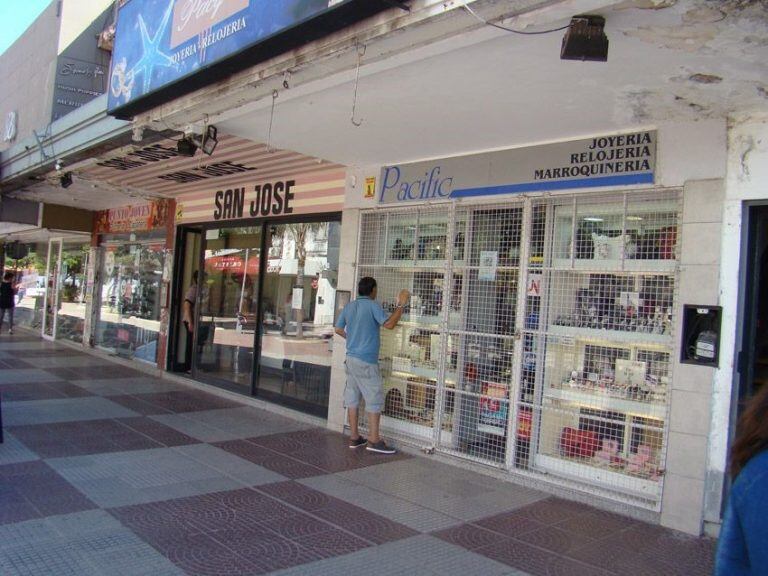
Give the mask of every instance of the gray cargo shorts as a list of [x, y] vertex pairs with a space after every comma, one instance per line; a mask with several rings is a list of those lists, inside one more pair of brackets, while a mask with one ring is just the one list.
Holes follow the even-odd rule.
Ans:
[[364, 398], [367, 412], [380, 413], [384, 406], [384, 400], [383, 385], [378, 364], [371, 364], [347, 355], [345, 364], [347, 380], [344, 395], [344, 407], [349, 408], [355, 408], [359, 406], [360, 398]]

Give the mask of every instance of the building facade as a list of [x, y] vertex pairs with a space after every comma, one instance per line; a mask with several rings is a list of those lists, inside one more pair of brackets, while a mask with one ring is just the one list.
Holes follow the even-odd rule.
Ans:
[[[149, 285], [141, 280], [142, 238], [152, 245], [152, 231], [103, 232], [91, 251], [94, 292], [116, 317], [114, 345], [128, 341], [132, 355], [205, 382], [325, 417], [329, 428], [343, 431], [344, 344], [330, 334], [333, 317], [363, 275], [376, 276], [385, 308], [402, 287], [413, 293], [402, 324], [383, 338], [380, 365], [387, 392], [383, 429], [398, 440], [519, 483], [530, 483], [695, 534], [718, 526], [728, 487], [726, 461], [739, 406], [761, 383], [761, 302], [765, 189], [765, 52], [749, 39], [766, 32], [765, 16], [754, 3], [672, 2], [654, 8], [610, 2], [543, 3], [533, 2], [359, 2], [307, 3], [300, 29], [290, 1], [273, 3], [274, 36], [252, 35], [256, 4], [201, 22], [178, 22], [176, 4], [131, 0], [119, 12], [116, 45], [128, 47], [110, 69], [109, 111], [132, 122], [134, 143], [113, 144], [74, 170], [75, 180], [124, 196], [110, 208], [126, 208], [126, 193], [150, 202], [171, 201], [162, 262], [148, 254]], [[564, 27], [583, 10], [605, 17], [612, 43], [607, 63], [557, 61]], [[130, 26], [141, 18], [171, 60], [147, 68]], [[140, 295], [154, 294], [153, 319], [140, 319]], [[156, 323], [157, 340], [131, 339], [147, 321]], [[185, 299], [193, 306], [194, 329], [184, 326]], [[98, 339], [95, 306], [84, 330]]]

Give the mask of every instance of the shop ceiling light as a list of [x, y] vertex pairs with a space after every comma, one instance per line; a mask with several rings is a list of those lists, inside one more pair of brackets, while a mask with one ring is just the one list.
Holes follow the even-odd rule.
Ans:
[[198, 147], [195, 143], [191, 137], [185, 137], [177, 141], [177, 152], [180, 156], [193, 157]]
[[563, 39], [561, 49], [561, 59], [566, 60], [599, 61], [607, 61], [608, 47], [609, 42], [604, 32], [605, 21], [603, 17], [591, 15], [581, 15], [573, 17]]
[[60, 183], [62, 187], [63, 188], [67, 188], [71, 186], [73, 182], [72, 173], [70, 172], [65, 172], [60, 178]]

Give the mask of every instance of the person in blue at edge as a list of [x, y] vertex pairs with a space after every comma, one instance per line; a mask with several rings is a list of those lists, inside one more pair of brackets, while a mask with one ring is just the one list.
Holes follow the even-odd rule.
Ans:
[[[335, 328], [335, 333], [346, 339], [346, 369], [347, 381], [344, 393], [344, 404], [348, 411], [348, 418], [351, 432], [349, 447], [354, 449], [366, 445], [366, 450], [382, 454], [395, 454], [396, 450], [385, 443], [379, 434], [380, 415], [384, 405], [383, 385], [378, 364], [380, 344], [380, 327], [394, 329], [402, 315], [404, 307], [408, 301], [410, 294], [405, 288], [399, 292], [396, 309], [389, 317], [379, 303], [375, 301], [377, 293], [377, 283], [373, 277], [362, 277], [358, 283], [358, 298], [346, 305], [340, 315]], [[362, 437], [358, 429], [358, 409], [361, 396], [365, 400], [366, 412], [368, 419], [369, 439]]]
[[715, 566], [715, 576], [747, 576], [768, 575], [768, 385], [764, 385], [750, 401], [739, 422], [735, 441], [732, 448], [730, 462], [734, 481], [724, 517], [719, 540]]

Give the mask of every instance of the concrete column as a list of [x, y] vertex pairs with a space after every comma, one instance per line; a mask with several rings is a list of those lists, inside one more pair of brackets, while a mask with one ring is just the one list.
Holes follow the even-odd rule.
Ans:
[[[354, 298], [355, 290], [354, 281], [358, 239], [360, 209], [348, 209], [343, 212], [342, 219], [338, 290], [349, 290]], [[343, 406], [343, 394], [346, 381], [344, 362], [346, 353], [345, 340], [334, 334], [331, 379], [327, 426], [336, 431], [342, 431], [345, 423], [345, 412]]]
[[721, 232], [725, 186], [722, 179], [688, 181], [683, 190], [684, 202], [680, 236], [680, 272], [678, 290], [679, 305], [675, 324], [678, 328], [675, 334], [676, 341], [672, 361], [673, 368], [667, 456], [661, 514], [662, 525], [696, 535], [702, 533], [705, 485], [711, 419], [710, 415], [715, 368], [680, 363], [681, 342], [682, 308], [684, 304], [707, 305], [719, 305], [719, 277]]

